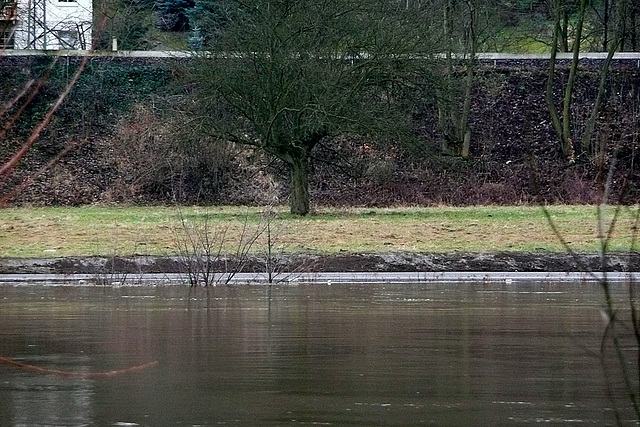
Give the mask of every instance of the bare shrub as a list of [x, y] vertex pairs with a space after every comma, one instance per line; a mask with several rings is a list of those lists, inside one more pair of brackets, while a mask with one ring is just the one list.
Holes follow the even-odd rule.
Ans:
[[472, 198], [478, 202], [476, 203], [489, 204], [510, 204], [518, 201], [518, 196], [517, 192], [512, 186], [507, 183], [486, 182], [475, 187], [473, 187], [473, 194]]
[[562, 184], [562, 188], [566, 202], [571, 204], [576, 203], [592, 203], [597, 201], [596, 192], [594, 180], [587, 175], [584, 171], [574, 170], [569, 170], [565, 175]]
[[112, 184], [106, 198], [114, 201], [155, 199], [162, 200], [172, 198], [178, 201], [211, 201], [217, 199], [221, 189], [229, 179], [230, 172], [233, 168], [235, 153], [231, 144], [205, 138], [195, 138], [178, 123], [180, 117], [163, 115], [148, 105], [136, 104], [131, 115], [123, 119], [113, 143], [104, 154], [104, 158], [110, 158], [118, 172], [118, 177]]
[[282, 282], [288, 282], [293, 281], [300, 272], [307, 271], [311, 266], [310, 260], [306, 260], [293, 266], [291, 256], [286, 255], [286, 250], [287, 246], [284, 237], [286, 233], [286, 226], [284, 221], [281, 221], [278, 213], [272, 206], [268, 206], [261, 212], [261, 223], [262, 235], [259, 241], [261, 252], [263, 252], [263, 257], [260, 262], [265, 279], [269, 285]]
[[383, 158], [374, 160], [370, 163], [366, 171], [366, 176], [376, 184], [382, 184], [390, 181], [393, 179], [396, 168], [396, 164], [394, 160], [390, 158]]
[[93, 280], [98, 284], [109, 286], [122, 286], [126, 284], [139, 282], [145, 272], [141, 264], [135, 264], [137, 269], [135, 273], [127, 267], [133, 263], [124, 260], [134, 259], [142, 245], [143, 239], [138, 240], [131, 246], [123, 246], [121, 241], [118, 227], [116, 226], [112, 231], [112, 239], [107, 243], [109, 251], [106, 263], [100, 267]]
[[[182, 266], [191, 286], [214, 286], [220, 284], [228, 284], [237, 273], [241, 271], [248, 260], [249, 254], [256, 241], [264, 231], [264, 227], [261, 222], [254, 228], [250, 226], [249, 216], [246, 215], [238, 237], [234, 239], [231, 235], [229, 225], [218, 229], [212, 225], [210, 213], [206, 210], [201, 214], [195, 215], [186, 215], [178, 205], [179, 227], [173, 230], [176, 249]], [[229, 247], [234, 247], [233, 253], [229, 253]]]

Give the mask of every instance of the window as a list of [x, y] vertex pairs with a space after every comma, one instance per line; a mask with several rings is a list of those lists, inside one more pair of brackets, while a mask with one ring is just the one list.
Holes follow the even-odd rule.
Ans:
[[79, 49], [79, 39], [77, 31], [69, 30], [59, 30], [55, 33], [61, 49]]
[[0, 31], [0, 49], [11, 49], [14, 47], [13, 38], [13, 31]]

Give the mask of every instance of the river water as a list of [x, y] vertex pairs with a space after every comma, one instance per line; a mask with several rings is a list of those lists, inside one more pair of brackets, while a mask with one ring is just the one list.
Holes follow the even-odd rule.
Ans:
[[[74, 373], [63, 375], [0, 364], [0, 426], [75, 425], [183, 425], [352, 425], [369, 426], [444, 425], [457, 426], [550, 424], [555, 425], [606, 425], [615, 423], [597, 356], [604, 325], [600, 313], [603, 297], [597, 284], [508, 283], [498, 284], [453, 284], [246, 286], [195, 288], [183, 286], [51, 286], [29, 285], [0, 287], [0, 355], [38, 368]], [[135, 372], [121, 370], [151, 362], [158, 363]], [[121, 371], [100, 377], [89, 374], [103, 371]], [[623, 413], [623, 424], [630, 420], [627, 413]]]

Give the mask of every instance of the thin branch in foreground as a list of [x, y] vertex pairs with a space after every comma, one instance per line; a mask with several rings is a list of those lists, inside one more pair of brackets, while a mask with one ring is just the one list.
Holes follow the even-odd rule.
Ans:
[[0, 132], [0, 141], [4, 138], [8, 131], [13, 127], [24, 112], [27, 107], [36, 96], [46, 81], [48, 80], [52, 70], [57, 63], [60, 57], [56, 57], [49, 65], [49, 66], [42, 76], [34, 83], [28, 82], [20, 93], [11, 101], [4, 106], [0, 113], [0, 117], [4, 116], [14, 105], [16, 103], [26, 96], [26, 97], [21, 104], [10, 118], [4, 121], [4, 125]]
[[[90, 55], [86, 55], [81, 61], [74, 74], [58, 97], [56, 101], [47, 111], [44, 117], [32, 132], [28, 139], [16, 153], [6, 162], [0, 166], [0, 183], [6, 180], [10, 172], [18, 163], [30, 148], [39, 138], [43, 130], [48, 126], [57, 110], [60, 108], [76, 84], [84, 70], [89, 60]], [[1, 111], [3, 115], [13, 107], [14, 103], [19, 101], [23, 97], [28, 94], [27, 98], [22, 104], [15, 116], [5, 123], [5, 127], [0, 132], [0, 139], [2, 139], [6, 133], [14, 124], [23, 112], [26, 107], [39, 91], [55, 65], [61, 56], [56, 56], [49, 66], [44, 77], [39, 79], [34, 83], [31, 81], [27, 82], [24, 89], [11, 101], [3, 106]], [[71, 144], [64, 149], [51, 161], [37, 172], [38, 175], [53, 165], [65, 154], [77, 145]], [[27, 179], [23, 184], [10, 193], [11, 197], [4, 196], [1, 203], [6, 203], [6, 201], [23, 191], [34, 179]], [[99, 34], [105, 28], [107, 16], [103, 16], [96, 26], [96, 33]], [[28, 93], [31, 87], [34, 88]]]
[[16, 197], [40, 175], [49, 169], [61, 159], [65, 155], [82, 144], [84, 142], [77, 141], [68, 145], [48, 162], [36, 171], [30, 175], [19, 185], [6, 194], [0, 197], [0, 207], [4, 206], [12, 199]]
[[32, 146], [39, 137], [42, 131], [47, 127], [54, 115], [67, 97], [75, 85], [84, 69], [89, 58], [88, 54], [82, 60], [73, 77], [59, 96], [54, 105], [49, 110], [42, 121], [35, 129], [19, 151], [15, 153], [13, 157], [0, 168], [0, 176], [4, 175], [16, 165], [26, 153], [28, 149]]
[[66, 371], [45, 368], [17, 361], [11, 358], [5, 357], [0, 357], [0, 364], [6, 365], [26, 371], [34, 372], [45, 375], [52, 375], [69, 378], [104, 378], [137, 372], [153, 367], [158, 365], [158, 361], [153, 361], [140, 365], [133, 366], [128, 368], [110, 371], [92, 372]]
[[540, 206], [547, 221], [554, 235], [559, 241], [563, 247], [567, 252], [574, 260], [582, 270], [589, 273], [591, 277], [595, 278], [597, 277], [587, 264], [584, 263], [578, 253], [575, 252], [568, 242], [564, 237], [559, 229], [548, 208], [546, 205], [541, 204]]

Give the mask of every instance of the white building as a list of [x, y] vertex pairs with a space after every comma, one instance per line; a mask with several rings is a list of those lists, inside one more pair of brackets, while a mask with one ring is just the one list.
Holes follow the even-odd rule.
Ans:
[[48, 50], [90, 50], [92, 43], [92, 0], [17, 0], [6, 5], [0, 13], [0, 48]]

